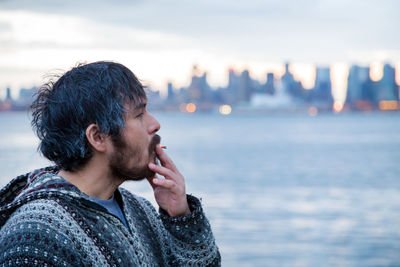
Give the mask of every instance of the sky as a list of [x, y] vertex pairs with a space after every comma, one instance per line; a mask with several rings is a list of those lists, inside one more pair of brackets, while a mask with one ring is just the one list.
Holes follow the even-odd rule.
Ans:
[[251, 76], [261, 82], [265, 82], [267, 72], [273, 72], [279, 77], [283, 73], [285, 61], [291, 63], [291, 70], [297, 79], [301, 80], [306, 88], [312, 88], [315, 74], [315, 66], [331, 66], [335, 98], [343, 99], [345, 93], [347, 69], [352, 64], [367, 65], [372, 64], [372, 74], [379, 78], [382, 63], [389, 63], [397, 68], [397, 82], [400, 83], [400, 35], [398, 31], [400, 27], [400, 0], [281, 0], [249, 1], [205, 0], [199, 1], [173, 0], [113, 0], [62, 1], [54, 0], [0, 0], [0, 96], [4, 94], [6, 87], [11, 87], [15, 96], [19, 88], [39, 85], [45, 81], [49, 73], [62, 73], [80, 62], [91, 62], [99, 60], [113, 60], [128, 66], [145, 84], [157, 90], [165, 91], [167, 82], [172, 81], [175, 87], [188, 86], [194, 63], [201, 70], [207, 72], [207, 80], [214, 87], [227, 85], [227, 70], [232, 67], [239, 73], [245, 69], [249, 70]]

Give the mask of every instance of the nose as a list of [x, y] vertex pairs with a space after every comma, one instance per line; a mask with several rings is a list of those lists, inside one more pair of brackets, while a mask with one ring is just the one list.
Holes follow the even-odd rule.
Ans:
[[149, 123], [148, 130], [149, 134], [154, 134], [161, 129], [159, 128], [161, 127], [159, 122], [149, 113], [148, 112], [149, 118]]

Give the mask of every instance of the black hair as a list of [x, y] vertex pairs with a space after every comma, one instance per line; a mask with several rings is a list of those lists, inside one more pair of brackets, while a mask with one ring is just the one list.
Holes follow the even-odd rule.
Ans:
[[88, 64], [80, 64], [64, 74], [55, 81], [50, 81], [39, 88], [31, 105], [32, 119], [31, 124], [40, 140], [38, 150], [47, 158], [63, 169], [69, 171], [75, 171], [80, 169], [92, 158], [92, 150], [86, 137], [86, 128], [93, 123], [99, 127], [101, 132], [110, 136], [117, 141], [121, 136], [121, 131], [125, 126], [124, 114], [125, 110], [124, 103], [135, 106], [147, 99], [143, 85], [129, 69], [121, 64], [112, 62], [100, 61]]

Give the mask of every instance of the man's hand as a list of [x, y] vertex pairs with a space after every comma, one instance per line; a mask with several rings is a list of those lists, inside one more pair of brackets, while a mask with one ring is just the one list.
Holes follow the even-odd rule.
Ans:
[[148, 166], [152, 171], [165, 177], [165, 179], [159, 178], [155, 175], [156, 176], [147, 179], [151, 185], [154, 191], [155, 198], [159, 206], [166, 211], [167, 211], [170, 216], [179, 216], [189, 214], [190, 210], [187, 201], [184, 178], [178, 170], [173, 162], [163, 150], [159, 145], [156, 147], [156, 151], [159, 161], [160, 159], [161, 166], [151, 163], [150, 162]]

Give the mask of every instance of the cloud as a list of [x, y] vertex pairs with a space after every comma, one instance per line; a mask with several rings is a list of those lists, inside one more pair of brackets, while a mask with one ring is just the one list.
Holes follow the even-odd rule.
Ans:
[[[200, 1], [178, 0], [131, 1], [125, 0], [108, 1], [104, 0], [70, 1], [39, 0], [35, 1], [22, 0], [4, 1], [0, 2], [0, 41], [2, 66], [19, 67], [37, 67], [38, 61], [43, 68], [65, 66], [77, 59], [89, 60], [102, 57], [107, 58], [126, 59], [130, 62], [140, 62], [138, 66], [145, 70], [144, 76], [150, 80], [152, 71], [160, 76], [151, 78], [157, 80], [159, 85], [169, 77], [175, 79], [174, 75], [188, 75], [191, 63], [197, 63], [210, 70], [212, 80], [212, 73], [223, 75], [229, 65], [259, 69], [259, 74], [264, 76], [262, 68], [270, 63], [289, 61], [303, 63], [328, 64], [336, 62], [362, 63], [381, 58], [391, 61], [399, 61], [398, 48], [400, 37], [397, 32], [400, 27], [398, 16], [400, 1], [390, 0], [377, 1], [373, 0], [316, 0], [302, 1], [288, 0], [218, 1], [206, 0]], [[171, 61], [175, 64], [176, 70], [172, 70]], [[383, 51], [385, 56], [376, 56]]]

